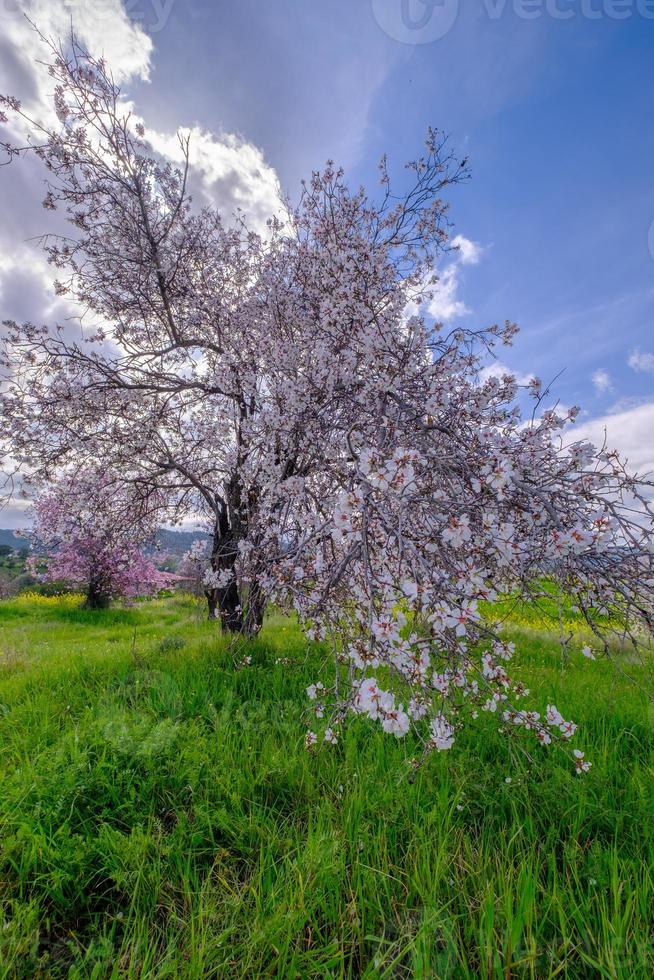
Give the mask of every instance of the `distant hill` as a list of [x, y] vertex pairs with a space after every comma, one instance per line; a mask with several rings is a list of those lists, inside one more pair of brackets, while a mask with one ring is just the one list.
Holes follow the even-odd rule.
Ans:
[[157, 533], [157, 542], [161, 551], [170, 554], [180, 556], [188, 551], [193, 541], [200, 539], [205, 540], [209, 540], [209, 534], [203, 531], [192, 531], [168, 529], [162, 528]]
[[0, 545], [7, 545], [17, 550], [23, 547], [27, 547], [28, 546], [24, 539], [16, 537], [15, 530], [11, 529], [0, 529]]
[[[198, 539], [209, 540], [209, 535], [203, 531], [193, 531], [166, 529], [162, 528], [157, 533], [157, 541], [161, 551], [176, 556], [180, 556], [187, 552], [192, 542]], [[15, 536], [15, 531], [11, 529], [0, 529], [0, 544], [5, 544], [17, 550], [29, 546], [25, 540]]]

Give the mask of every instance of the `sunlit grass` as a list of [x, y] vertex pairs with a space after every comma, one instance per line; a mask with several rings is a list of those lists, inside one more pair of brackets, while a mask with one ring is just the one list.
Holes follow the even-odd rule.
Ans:
[[[561, 754], [538, 749], [533, 762], [497, 731], [498, 719], [487, 715], [462, 735], [451, 752], [434, 757], [410, 783], [406, 764], [416, 747], [384, 735], [368, 722], [357, 719], [337, 748], [311, 756], [304, 751], [306, 685], [322, 676], [323, 654], [307, 645], [292, 622], [273, 616], [256, 642], [232, 650], [193, 602], [177, 598], [98, 613], [79, 609], [80, 598], [23, 598], [0, 603], [0, 733], [3, 745], [0, 880], [4, 925], [0, 932], [0, 969], [4, 977], [96, 977], [649, 977], [654, 975], [653, 717], [645, 694], [605, 660], [586, 661], [576, 638], [563, 657], [556, 638], [542, 623], [514, 622], [511, 629], [517, 648], [514, 674], [529, 684], [536, 709], [551, 701], [579, 724], [578, 743], [594, 766], [582, 780]], [[235, 669], [247, 652], [252, 666]], [[639, 679], [649, 667], [631, 666]]]

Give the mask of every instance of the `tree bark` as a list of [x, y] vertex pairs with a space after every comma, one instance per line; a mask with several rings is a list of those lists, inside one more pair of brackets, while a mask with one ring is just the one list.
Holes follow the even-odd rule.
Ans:
[[208, 604], [208, 618], [214, 620], [219, 618], [223, 631], [229, 632], [244, 632], [244, 621], [237, 583], [234, 579], [226, 589], [207, 589], [205, 593]]
[[214, 620], [220, 620], [222, 629], [228, 632], [237, 632], [247, 636], [254, 636], [259, 632], [262, 626], [265, 613], [266, 601], [261, 589], [257, 582], [251, 582], [247, 590], [247, 599], [242, 594], [234, 580], [227, 589], [207, 589], [205, 593], [208, 605], [208, 618]]
[[83, 607], [90, 610], [98, 610], [107, 609], [110, 605], [110, 598], [102, 588], [100, 584], [92, 578], [88, 586], [86, 598]]
[[265, 613], [266, 599], [257, 579], [251, 580], [245, 596], [237, 581], [235, 571], [238, 554], [238, 543], [247, 537], [247, 516], [244, 512], [241, 490], [236, 475], [230, 482], [225, 497], [218, 507], [214, 530], [210, 565], [214, 572], [231, 572], [231, 579], [225, 588], [208, 588], [205, 592], [208, 604], [209, 619], [219, 619], [223, 631], [252, 636], [260, 631]]
[[250, 582], [248, 590], [247, 602], [245, 611], [243, 631], [249, 636], [257, 635], [262, 626], [266, 607], [266, 599], [258, 581], [255, 579]]
[[208, 601], [209, 619], [220, 619], [222, 630], [229, 632], [243, 632], [243, 614], [235, 572], [235, 566], [238, 555], [238, 544], [227, 504], [221, 503], [217, 514], [214, 530], [210, 563], [214, 572], [230, 572], [232, 576], [231, 580], [225, 588], [208, 588], [205, 593]]

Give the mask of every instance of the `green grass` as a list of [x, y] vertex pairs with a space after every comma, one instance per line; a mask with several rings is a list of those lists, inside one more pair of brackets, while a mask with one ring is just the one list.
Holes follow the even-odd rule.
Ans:
[[290, 620], [270, 618], [260, 639], [235, 655], [251, 654], [252, 666], [237, 670], [232, 653], [199, 607], [181, 597], [96, 614], [78, 609], [76, 598], [22, 598], [0, 603], [0, 731], [3, 765], [0, 798], [0, 977], [369, 977], [651, 977], [654, 973], [654, 726], [646, 697], [607, 663], [583, 661], [574, 643], [564, 663], [552, 635], [523, 623], [512, 628], [518, 649], [514, 673], [530, 684], [535, 708], [551, 700], [580, 726], [577, 741], [594, 765], [585, 778], [574, 777], [568, 758], [540, 749], [534, 765], [497, 731], [498, 719], [485, 714], [448, 752], [432, 758], [410, 783], [405, 762], [416, 750], [409, 740], [400, 743], [358, 718], [335, 749], [311, 755], [304, 752], [306, 685], [324, 674], [322, 653], [308, 646]]

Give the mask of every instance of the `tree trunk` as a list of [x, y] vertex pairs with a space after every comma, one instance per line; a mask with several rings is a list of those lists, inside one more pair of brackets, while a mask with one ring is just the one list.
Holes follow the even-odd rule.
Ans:
[[234, 477], [227, 488], [224, 501], [220, 505], [215, 523], [210, 564], [213, 572], [229, 572], [232, 578], [224, 588], [207, 588], [205, 592], [208, 604], [209, 619], [220, 619], [223, 631], [251, 636], [256, 635], [262, 626], [266, 602], [264, 594], [257, 579], [252, 580], [247, 590], [247, 601], [239, 587], [235, 573], [239, 542], [247, 537], [247, 516], [243, 512], [242, 497], [237, 477]]
[[237, 541], [230, 520], [227, 506], [223, 504], [219, 510], [214, 529], [210, 564], [213, 572], [229, 572], [232, 576], [231, 580], [225, 588], [209, 587], [205, 592], [208, 604], [209, 619], [220, 619], [222, 629], [227, 632], [243, 632], [243, 614], [235, 572], [235, 568], [238, 551]]
[[226, 589], [207, 589], [205, 593], [208, 604], [208, 618], [213, 620], [220, 619], [222, 629], [227, 632], [243, 632], [243, 617], [237, 582], [233, 580]]
[[110, 604], [110, 598], [102, 588], [100, 584], [92, 578], [88, 586], [87, 593], [83, 608], [91, 610], [98, 610], [107, 609]]
[[266, 605], [266, 599], [258, 581], [255, 579], [250, 582], [248, 590], [247, 603], [244, 618], [244, 632], [249, 636], [257, 635], [262, 626]]
[[208, 605], [208, 618], [214, 620], [220, 620], [222, 629], [228, 632], [238, 632], [246, 636], [253, 636], [259, 633], [262, 626], [265, 612], [266, 602], [258, 583], [251, 583], [247, 590], [247, 601], [239, 590], [237, 584], [234, 580], [227, 589], [207, 589], [205, 593]]

